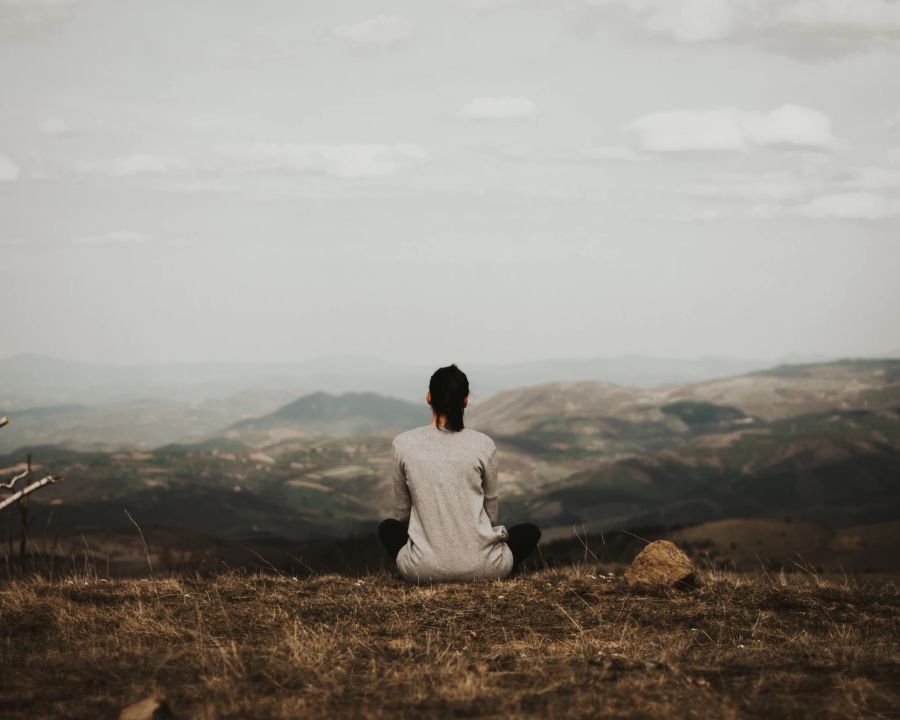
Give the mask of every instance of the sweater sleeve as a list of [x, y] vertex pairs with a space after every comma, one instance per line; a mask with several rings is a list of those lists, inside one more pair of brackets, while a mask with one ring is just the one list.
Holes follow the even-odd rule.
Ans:
[[398, 520], [406, 520], [410, 517], [411, 509], [411, 498], [400, 454], [395, 444], [392, 444], [392, 454], [393, 484], [395, 503], [395, 513]]
[[497, 524], [498, 514], [498, 499], [499, 495], [498, 486], [498, 465], [496, 445], [492, 443], [488, 456], [483, 465], [483, 476], [482, 486], [484, 494], [484, 507], [487, 515], [493, 525]]

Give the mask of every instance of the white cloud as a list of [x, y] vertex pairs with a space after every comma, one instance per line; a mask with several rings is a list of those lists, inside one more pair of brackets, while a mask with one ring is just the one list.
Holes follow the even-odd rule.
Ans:
[[40, 123], [39, 127], [41, 132], [47, 135], [56, 136], [68, 134], [71, 130], [70, 126], [65, 119], [59, 118], [47, 118]]
[[867, 220], [879, 220], [900, 215], [900, 201], [877, 193], [865, 192], [847, 192], [830, 194], [818, 197], [796, 208], [796, 212], [807, 217], [819, 219]]
[[788, 0], [767, 0], [770, 7], [777, 9], [773, 19], [776, 23], [819, 30], [829, 28], [875, 34], [897, 33], [900, 29], [900, 4], [894, 0]]
[[16, 180], [20, 173], [20, 168], [12, 159], [4, 155], [0, 154], [0, 182], [11, 182]]
[[679, 2], [673, 2], [669, 0], [587, 0], [588, 5], [598, 8], [622, 11], [632, 16], [653, 34], [669, 37], [682, 42], [699, 42], [725, 37], [734, 32], [739, 19], [731, 0], [683, 0]]
[[498, 156], [506, 160], [517, 162], [543, 164], [581, 164], [597, 162], [614, 162], [623, 161], [628, 162], [650, 160], [656, 156], [642, 154], [627, 146], [596, 146], [573, 150], [549, 150], [529, 146], [490, 147], [485, 149], [487, 153]]
[[336, 37], [358, 48], [369, 50], [384, 50], [406, 42], [412, 37], [415, 27], [413, 22], [403, 17], [382, 14], [356, 23], [339, 26], [333, 31]]
[[849, 189], [867, 191], [881, 191], [900, 190], [900, 170], [891, 168], [885, 168], [874, 166], [857, 168], [840, 181], [841, 185]]
[[684, 43], [708, 42], [734, 38], [751, 41], [779, 34], [802, 34], [823, 38], [831, 36], [849, 40], [853, 38], [864, 44], [867, 38], [900, 36], [900, 4], [895, 0], [586, 0], [588, 5], [609, 12], [617, 13], [640, 25], [649, 33]]
[[484, 97], [473, 100], [460, 110], [460, 115], [466, 119], [475, 120], [510, 120], [531, 118], [537, 114], [537, 105], [529, 98], [504, 96], [502, 97]]
[[65, 20], [70, 16], [76, 0], [0, 0], [0, 35], [18, 35], [42, 31], [47, 26]]
[[150, 238], [146, 234], [132, 231], [111, 231], [106, 233], [78, 237], [73, 239], [71, 243], [82, 245], [126, 244], [138, 244], [146, 242]]
[[338, 145], [283, 143], [257, 143], [230, 151], [231, 159], [222, 167], [222, 171], [288, 172], [323, 175], [348, 179], [385, 176], [389, 176], [416, 166], [429, 159], [429, 155], [421, 148], [415, 145], [402, 143], [390, 145], [380, 144], [356, 144]]
[[891, 164], [900, 165], [900, 147], [896, 148], [892, 148], [888, 150], [888, 160]]
[[729, 201], [778, 202], [800, 201], [807, 198], [821, 187], [821, 182], [808, 178], [802, 177], [790, 172], [774, 172], [757, 175], [751, 174], [727, 174], [718, 176], [712, 179], [689, 186], [679, 186], [685, 193], [696, 197]]
[[186, 163], [181, 159], [167, 156], [143, 154], [139, 153], [119, 157], [114, 159], [110, 166], [109, 173], [115, 176], [128, 176], [146, 174], [165, 174], [186, 168]]
[[136, 153], [117, 157], [107, 162], [88, 161], [80, 164], [79, 169], [83, 172], [90, 172], [106, 174], [116, 177], [125, 177], [143, 175], [163, 175], [187, 170], [189, 166], [185, 160], [170, 156]]
[[257, 142], [218, 148], [210, 153], [190, 158], [182, 158], [164, 155], [130, 154], [107, 161], [86, 161], [79, 164], [76, 170], [86, 173], [98, 173], [116, 177], [149, 176], [166, 176], [188, 181], [177, 185], [179, 189], [201, 189], [205, 187], [223, 187], [222, 182], [258, 174], [292, 174], [315, 175], [346, 179], [367, 178], [388, 176], [411, 169], [430, 159], [428, 153], [419, 146], [408, 143], [384, 144], [340, 144]]
[[467, 4], [475, 11], [481, 13], [489, 13], [509, 8], [518, 4], [518, 0], [466, 0]]
[[634, 161], [647, 159], [647, 156], [642, 155], [631, 148], [626, 146], [596, 146], [586, 149], [583, 153], [584, 157], [591, 160], [604, 161], [616, 160], [629, 161]]
[[[900, 169], [867, 166], [823, 174], [808, 167], [802, 171], [782, 171], [757, 174], [752, 172], [717, 174], [693, 185], [682, 183], [667, 188], [672, 192], [703, 201], [699, 213], [726, 218], [762, 219], [800, 216], [817, 219], [876, 220], [900, 215]], [[690, 219], [697, 219], [696, 210]]]
[[727, 107], [704, 110], [675, 110], [652, 113], [638, 118], [627, 126], [634, 136], [638, 148], [645, 151], [662, 153], [683, 151], [746, 150], [756, 147], [786, 147], [825, 150], [835, 149], [837, 143], [832, 133], [830, 117], [818, 111], [797, 105], [785, 105], [769, 112], [748, 111]]

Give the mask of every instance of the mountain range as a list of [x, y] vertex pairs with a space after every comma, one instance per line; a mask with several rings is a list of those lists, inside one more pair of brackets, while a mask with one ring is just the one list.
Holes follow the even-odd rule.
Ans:
[[[394, 364], [370, 357], [339, 357], [280, 364], [184, 364], [145, 366], [118, 366], [73, 362], [37, 355], [21, 355], [0, 360], [0, 415], [15, 415], [18, 421], [4, 434], [0, 432], [0, 452], [36, 444], [64, 444], [74, 448], [115, 450], [126, 446], [144, 450], [171, 442], [200, 441], [221, 434], [233, 425], [273, 412], [293, 399], [319, 392], [334, 394], [375, 392], [382, 396], [405, 400], [423, 409], [428, 379], [434, 368]], [[767, 366], [761, 361], [714, 357], [681, 360], [633, 355], [609, 358], [544, 360], [490, 365], [463, 365], [470, 377], [470, 410], [499, 392], [551, 382], [601, 382], [646, 389], [727, 377]], [[326, 433], [353, 434], [365, 426], [347, 422], [342, 430], [332, 422]], [[277, 418], [267, 431], [277, 432]]]
[[[827, 363], [784, 365], [725, 378], [656, 388], [626, 387], [604, 382], [555, 382], [501, 391], [470, 406], [465, 415], [467, 426], [489, 433], [497, 442], [500, 464], [501, 520], [507, 524], [527, 519], [540, 523], [546, 542], [573, 537], [573, 531], [601, 535], [618, 529], [685, 526], [742, 518], [846, 528], [879, 523], [888, 538], [900, 509], [900, 360], [844, 360]], [[54, 472], [67, 472], [68, 480], [39, 492], [32, 505], [44, 538], [103, 539], [104, 548], [134, 548], [132, 517], [145, 528], [177, 538], [179, 528], [190, 535], [192, 552], [211, 552], [221, 542], [281, 547], [318, 538], [366, 533], [392, 511], [390, 440], [397, 431], [430, 422], [428, 406], [370, 392], [330, 393], [316, 391], [229, 425], [203, 439], [148, 448], [124, 447], [114, 450], [55, 444], [33, 446], [35, 462]], [[0, 458], [0, 476], [20, 470], [24, 448]], [[21, 419], [15, 414], [0, 438]]]

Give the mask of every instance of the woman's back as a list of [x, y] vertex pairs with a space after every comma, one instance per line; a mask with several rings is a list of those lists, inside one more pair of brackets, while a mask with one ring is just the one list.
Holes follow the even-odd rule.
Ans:
[[505, 541], [507, 537], [507, 528], [496, 524], [498, 502], [496, 444], [485, 434], [467, 427], [454, 433], [431, 424], [400, 433], [393, 440], [394, 486], [398, 517], [409, 517], [408, 541], [396, 557], [398, 569], [407, 580], [425, 581], [506, 577], [512, 569], [513, 555]]

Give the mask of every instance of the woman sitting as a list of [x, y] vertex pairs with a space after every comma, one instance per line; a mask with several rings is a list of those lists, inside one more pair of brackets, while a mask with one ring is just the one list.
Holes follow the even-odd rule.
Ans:
[[403, 432], [395, 437], [392, 444], [394, 491], [398, 519], [385, 519], [378, 528], [381, 541], [403, 577], [412, 582], [429, 582], [502, 578], [517, 573], [520, 563], [533, 552], [540, 537], [538, 526], [529, 523], [506, 527], [498, 523], [498, 482], [497, 447], [487, 434], [463, 426], [463, 413], [468, 401], [469, 387], [466, 375], [454, 364], [439, 369], [432, 375], [425, 398], [433, 413], [431, 424]]

